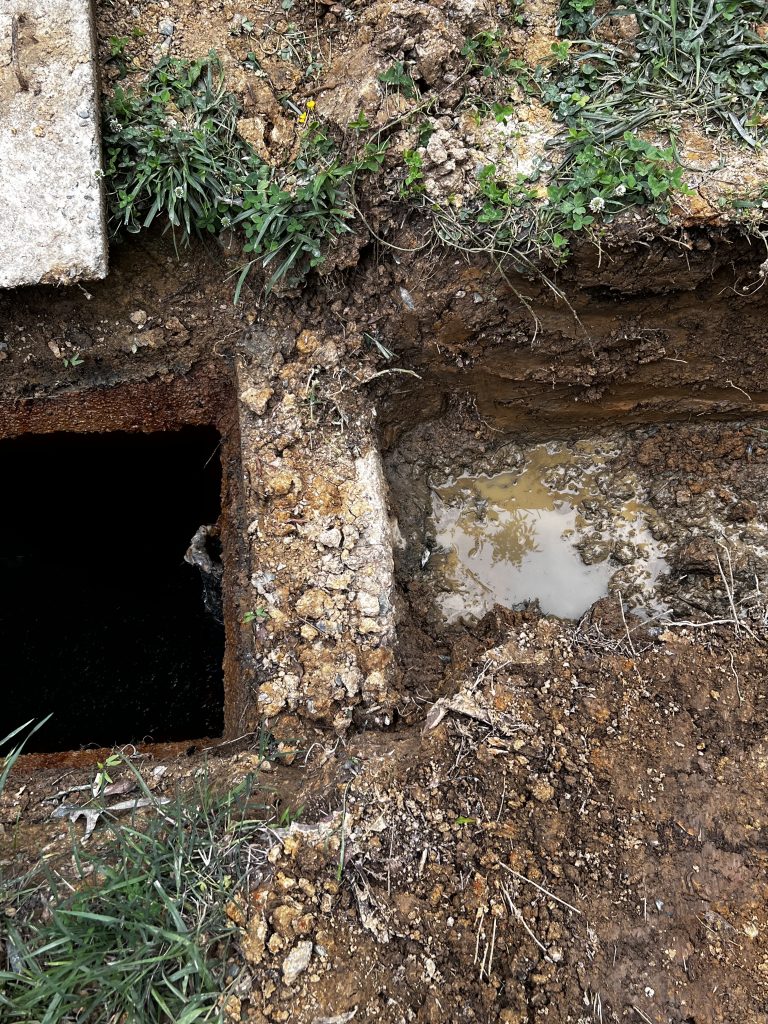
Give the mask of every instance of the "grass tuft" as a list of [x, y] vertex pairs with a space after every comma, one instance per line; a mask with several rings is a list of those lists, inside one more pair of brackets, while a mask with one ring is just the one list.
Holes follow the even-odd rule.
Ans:
[[266, 859], [265, 808], [256, 802], [256, 791], [250, 776], [240, 787], [219, 799], [201, 782], [193, 800], [178, 797], [141, 822], [123, 826], [115, 822], [100, 837], [102, 853], [75, 846], [76, 879], [72, 885], [51, 874], [48, 879], [51, 897], [43, 914], [25, 924], [13, 923], [7, 930], [8, 969], [0, 973], [0, 1018], [8, 1024], [114, 1024], [180, 1024], [221, 1019], [222, 996], [230, 982], [227, 960], [238, 932], [225, 910], [235, 893], [248, 890], [252, 875]]
[[342, 160], [338, 146], [316, 119], [308, 123], [314, 104], [311, 100], [296, 121], [303, 132], [298, 157], [289, 165], [280, 169], [263, 162], [236, 130], [239, 108], [235, 95], [226, 91], [219, 63], [214, 53], [194, 62], [166, 56], [137, 88], [117, 88], [106, 108], [103, 132], [110, 231], [114, 236], [141, 231], [163, 217], [184, 245], [195, 235], [215, 234], [228, 227], [241, 229], [245, 237], [244, 252], [251, 257], [239, 271], [235, 302], [247, 277], [257, 265], [267, 272], [265, 290], [299, 285], [311, 270], [321, 265], [338, 237], [349, 232], [355, 215], [352, 197], [355, 175], [380, 169], [386, 146], [370, 144], [351, 160]]
[[0, 750], [6, 748], [9, 743], [27, 730], [26, 735], [4, 754], [0, 756], [0, 796], [3, 791], [14, 764], [23, 751], [25, 745], [32, 735], [45, 725], [50, 718], [50, 714], [36, 724], [31, 720], [12, 731], [0, 740]]
[[103, 136], [110, 230], [113, 235], [140, 232], [162, 214], [186, 244], [193, 235], [219, 232], [238, 202], [238, 192], [244, 178], [258, 165], [248, 145], [237, 134], [238, 106], [234, 96], [225, 90], [220, 65], [213, 54], [194, 62], [171, 57], [162, 58], [137, 89], [124, 89], [119, 85], [105, 109]]
[[768, 21], [768, 4], [763, 0], [681, 0], [675, 3], [657, 1], [622, 5], [606, 16], [634, 18], [636, 33], [628, 40], [613, 44], [599, 39], [600, 19], [595, 19], [589, 5], [581, 0], [567, 0], [561, 8], [561, 34], [572, 35], [572, 21], [563, 22], [563, 12], [589, 16], [589, 25], [579, 24], [591, 37], [572, 44], [554, 44], [563, 59], [548, 81], [542, 81], [542, 97], [568, 125], [584, 125], [605, 140], [648, 126], [675, 131], [682, 116], [693, 118], [715, 130], [735, 136], [753, 147], [765, 139], [766, 117], [765, 97], [768, 92], [768, 43], [757, 30]]

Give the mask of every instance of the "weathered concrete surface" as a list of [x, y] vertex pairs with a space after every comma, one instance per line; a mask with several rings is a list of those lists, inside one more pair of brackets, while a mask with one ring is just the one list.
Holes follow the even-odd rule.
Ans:
[[[285, 331], [279, 359], [270, 368], [246, 349], [236, 363], [249, 576], [243, 595], [245, 681], [250, 687], [238, 725], [240, 733], [258, 727], [259, 719], [295, 715], [344, 734], [354, 714], [380, 725], [390, 724], [396, 696], [392, 686], [395, 634], [394, 569], [386, 487], [372, 431], [353, 398], [333, 376], [340, 356], [336, 343], [305, 329], [297, 338]], [[265, 386], [265, 368], [272, 384]], [[296, 724], [285, 728], [294, 736]]]
[[107, 246], [101, 173], [94, 37], [90, 0], [0, 0], [0, 179], [3, 185], [3, 200], [0, 204], [0, 288], [27, 284], [68, 282], [105, 277], [107, 269]]

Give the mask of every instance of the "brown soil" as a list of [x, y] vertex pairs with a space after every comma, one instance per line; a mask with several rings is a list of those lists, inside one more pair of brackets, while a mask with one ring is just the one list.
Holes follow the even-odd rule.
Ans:
[[[80, 289], [28, 289], [0, 297], [0, 435], [62, 429], [148, 429], [195, 422], [219, 424], [232, 446], [226, 501], [230, 510], [227, 740], [140, 749], [136, 762], [158, 794], [191, 784], [205, 761], [217, 787], [261, 770], [277, 813], [304, 805], [300, 824], [275, 830], [269, 871], [234, 914], [237, 982], [226, 1006], [228, 1020], [340, 1024], [347, 1021], [570, 1022], [629, 1021], [682, 1024], [768, 1023], [766, 610], [768, 571], [761, 530], [768, 529], [765, 318], [768, 290], [757, 288], [764, 253], [738, 235], [694, 225], [671, 240], [640, 241], [630, 230], [600, 252], [586, 246], [559, 279], [571, 308], [539, 282], [495, 276], [488, 267], [438, 252], [389, 258], [371, 247], [355, 252], [356, 266], [289, 299], [233, 307], [227, 273], [237, 262], [214, 244], [194, 245], [177, 259], [171, 239], [155, 234], [114, 249], [109, 279]], [[654, 528], [670, 547], [670, 574], [659, 586], [671, 609], [669, 622], [636, 620], [613, 597], [600, 601], [579, 624], [498, 607], [478, 623], [446, 626], [417, 563], [430, 471], [463, 459], [490, 469], [505, 445], [602, 435], [621, 439], [608, 478], [634, 473], [655, 512]], [[328, 565], [316, 532], [362, 521], [355, 574], [382, 553], [367, 536], [352, 467], [378, 446], [386, 458], [392, 509], [408, 546], [397, 555], [396, 640], [368, 616], [363, 634], [353, 600], [333, 590], [332, 637], [294, 610]], [[0, 800], [0, 870], [8, 880], [43, 853], [65, 865], [71, 840], [51, 811], [63, 790], [91, 781], [100, 751], [22, 758]], [[234, 6], [178, 4], [172, 12], [180, 48], [214, 45], [240, 59], [255, 41], [229, 32]], [[279, 615], [246, 630], [241, 622], [266, 571], [275, 573]], [[152, 58], [166, 6], [142, 5], [140, 57]], [[128, 33], [135, 20], [125, 4], [101, 9], [101, 38]], [[294, 982], [284, 981], [285, 959], [306, 940], [313, 944], [311, 962]], [[254, 735], [266, 713], [271, 762], [260, 764]], [[418, 226], [404, 224], [395, 237], [405, 249], [419, 244]], [[393, 17], [426, 23], [417, 5], [397, 4]], [[733, 579], [718, 570], [719, 539], [733, 556]], [[343, 15], [332, 8], [318, 18], [344, 37]], [[243, 413], [246, 382], [256, 414]], [[283, 145], [275, 120], [268, 146]], [[372, 337], [395, 354], [386, 362]]]
[[[389, 730], [350, 727], [342, 744], [298, 713], [273, 722], [274, 736], [299, 739], [305, 754], [286, 766], [277, 752], [269, 781], [278, 810], [305, 805], [302, 820], [271, 852], [275, 871], [250, 896], [241, 950], [243, 974], [227, 1012], [244, 1020], [528, 1021], [537, 1020], [765, 1021], [768, 1002], [765, 902], [765, 654], [762, 604], [740, 626], [676, 627], [628, 620], [629, 637], [615, 601], [602, 602], [579, 626], [498, 609], [475, 626], [445, 627], [407, 557], [401, 556], [394, 724]], [[764, 571], [752, 529], [768, 520], [762, 468], [768, 455], [761, 421], [743, 417], [762, 408], [762, 298], [746, 300], [723, 289], [727, 277], [655, 296], [592, 298], [575, 289], [569, 293], [592, 337], [585, 345], [572, 316], [543, 301], [536, 309], [542, 327], [531, 347], [532, 320], [502, 288], [482, 279], [483, 303], [472, 301], [465, 270], [437, 265], [428, 298], [407, 278], [418, 312], [404, 308], [379, 336], [424, 376], [422, 385], [398, 374], [382, 378], [381, 434], [388, 456], [394, 508], [407, 529], [430, 465], [454, 464], [460, 449], [475, 466], [493, 466], [493, 452], [512, 439], [566, 437], [630, 425], [612, 468], [618, 480], [628, 467], [638, 474], [675, 549], [668, 589], [686, 620], [730, 615], [713, 554], [712, 524], [752, 561], [736, 562], [735, 598], [744, 598]], [[32, 321], [32, 298], [22, 293], [10, 308], [26, 339], [4, 366], [5, 430], [49, 429], [108, 408], [135, 366], [121, 349], [130, 333], [131, 291], [103, 284], [86, 296], [56, 292]], [[226, 375], [214, 370], [240, 343], [260, 365], [274, 365], [254, 345], [254, 328], [205, 296], [220, 289], [210, 270], [200, 285], [155, 306], [151, 275], [142, 275], [142, 308], [196, 323], [185, 345], [148, 353], [137, 385], [163, 397], [152, 416], [177, 416], [194, 395], [201, 396], [201, 418], [225, 406]], [[29, 849], [65, 850], [68, 841], [43, 799], [92, 777], [96, 751], [75, 758], [29, 759], [15, 774], [2, 800], [4, 871], [28, 864]], [[315, 308], [343, 362], [355, 351], [370, 360], [357, 339], [382, 273], [371, 266], [345, 308], [346, 335], [322, 318], [322, 294], [284, 312], [274, 307], [262, 316], [300, 326]], [[64, 322], [71, 331], [99, 319], [99, 301], [121, 328], [99, 342], [101, 363], [88, 366], [88, 380], [66, 378], [45, 342]], [[257, 765], [247, 739], [206, 753], [218, 784], [234, 783]], [[146, 750], [147, 766], [170, 765], [156, 786], [162, 793], [198, 770], [201, 748], [191, 742], [175, 761], [170, 750]], [[310, 967], [288, 986], [281, 967], [296, 941], [315, 943]], [[305, 378], [302, 347], [290, 347], [273, 385], [279, 392]], [[179, 270], [167, 245], [156, 240], [150, 251], [167, 279]], [[29, 400], [18, 352], [35, 367], [37, 400]], [[344, 371], [334, 361], [318, 377], [328, 390]], [[354, 413], [359, 388], [340, 395]], [[113, 426], [131, 405], [113, 402]], [[410, 473], [398, 488], [397, 467]]]

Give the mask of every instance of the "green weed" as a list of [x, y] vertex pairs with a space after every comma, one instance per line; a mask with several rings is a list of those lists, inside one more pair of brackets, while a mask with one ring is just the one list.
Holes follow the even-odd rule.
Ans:
[[624, 209], [643, 205], [652, 206], [656, 217], [664, 224], [668, 219], [667, 209], [672, 194], [687, 192], [673, 147], [660, 149], [628, 133], [618, 142], [599, 144], [587, 132], [572, 128], [568, 135], [572, 150], [554, 174], [546, 192], [537, 184], [538, 175], [517, 175], [509, 181], [492, 164], [479, 171], [476, 194], [457, 209], [444, 206], [432, 210], [437, 233], [447, 245], [471, 253], [484, 253], [500, 266], [509, 261], [517, 271], [530, 271], [543, 260], [558, 266], [569, 256], [570, 234], [583, 231], [597, 238], [602, 227]]
[[550, 79], [541, 78], [543, 98], [567, 124], [579, 120], [604, 139], [616, 138], [628, 129], [636, 131], [645, 126], [675, 130], [682, 114], [706, 121], [754, 146], [763, 139], [766, 120], [765, 96], [768, 91], [768, 44], [756, 30], [768, 18], [768, 5], [762, 0], [677, 0], [673, 3], [654, 1], [620, 9], [615, 16], [635, 16], [638, 32], [630, 48], [596, 41], [570, 46], [555, 54], [562, 66], [556, 66]]
[[64, 1021], [93, 1024], [121, 1021], [125, 1024], [184, 1024], [221, 1019], [221, 996], [228, 986], [227, 958], [236, 930], [225, 913], [233, 894], [248, 889], [250, 872], [264, 860], [266, 849], [265, 810], [250, 778], [234, 791], [217, 799], [203, 782], [192, 800], [179, 798], [152, 813], [142, 826], [113, 824], [102, 853], [92, 853], [76, 844], [74, 858], [78, 874], [75, 885], [63, 886], [58, 875], [49, 875], [50, 897], [46, 918], [18, 924], [18, 917], [5, 927], [11, 970], [0, 972], [0, 1015], [7, 1024], [53, 1024]]
[[357, 133], [364, 131], [370, 128], [370, 123], [364, 110], [361, 110], [356, 119], [349, 123], [348, 127]]
[[411, 76], [405, 71], [405, 67], [403, 61], [398, 61], [393, 64], [383, 73], [379, 75], [379, 81], [401, 93], [408, 99], [414, 99], [416, 96], [416, 86]]
[[265, 606], [259, 606], [254, 610], [250, 610], [245, 613], [242, 620], [242, 624], [250, 624], [256, 621], [265, 621], [269, 616], [269, 612]]
[[4, 749], [11, 741], [21, 736], [27, 730], [26, 734], [13, 747], [0, 757], [0, 793], [1, 795], [13, 766], [23, 751], [24, 747], [33, 734], [43, 727], [51, 717], [50, 714], [36, 724], [31, 720], [13, 730], [0, 740], [0, 750]]
[[503, 100], [508, 98], [510, 85], [514, 80], [526, 95], [535, 91], [530, 69], [524, 60], [512, 57], [510, 50], [499, 29], [483, 31], [467, 39], [461, 51], [471, 70], [478, 73], [483, 92], [482, 96], [478, 97], [469, 92], [465, 100], [480, 110], [488, 110], [490, 100]]
[[255, 166], [256, 160], [248, 146], [236, 134], [238, 107], [233, 95], [225, 91], [220, 67], [214, 55], [193, 62], [164, 57], [137, 89], [116, 88], [113, 98], [106, 104], [103, 133], [110, 230], [114, 234], [140, 232], [162, 214], [186, 244], [192, 235], [219, 231], [232, 214], [243, 179]]
[[423, 161], [419, 152], [411, 149], [406, 149], [403, 153], [403, 159], [406, 169], [406, 174], [399, 192], [402, 197], [417, 195], [424, 191]]
[[232, 220], [233, 225], [241, 225], [246, 237], [245, 252], [256, 254], [241, 270], [236, 287], [235, 302], [255, 262], [271, 272], [265, 286], [268, 292], [279, 284], [291, 287], [301, 282], [310, 270], [320, 265], [325, 258], [328, 246], [342, 235], [351, 231], [350, 223], [354, 218], [351, 196], [356, 175], [362, 171], [373, 172], [381, 168], [386, 150], [386, 144], [364, 146], [358, 158], [340, 163], [337, 147], [317, 121], [307, 127], [300, 152], [291, 171], [280, 182], [263, 165], [245, 179], [239, 213]]
[[683, 194], [688, 191], [682, 179], [683, 170], [677, 161], [673, 146], [661, 149], [626, 132], [620, 142], [600, 144], [584, 129], [571, 129], [568, 137], [571, 144], [571, 155], [561, 168], [548, 190], [551, 211], [549, 215], [559, 231], [575, 231], [591, 227], [599, 221], [608, 222], [620, 211], [633, 206], [653, 204], [656, 217], [664, 223], [668, 220], [665, 208], [669, 197], [676, 192]]
[[595, 22], [594, 10], [595, 6], [595, 0], [561, 0], [559, 11], [558, 28], [558, 34], [572, 39], [584, 38], [590, 35]]
[[[316, 120], [306, 126], [299, 155], [291, 166], [278, 170], [262, 162], [237, 132], [238, 103], [225, 89], [220, 67], [214, 53], [195, 62], [165, 57], [136, 90], [117, 89], [106, 110], [104, 133], [105, 158], [110, 227], [113, 235], [138, 232], [164, 217], [184, 245], [194, 235], [217, 233], [228, 226], [240, 228], [245, 237], [244, 252], [251, 257], [239, 272], [234, 301], [238, 301], [245, 281], [256, 265], [267, 271], [266, 289], [295, 286], [324, 261], [329, 245], [350, 230], [354, 215], [352, 196], [355, 175], [380, 169], [387, 144], [365, 144], [351, 161], [341, 160], [338, 147]], [[315, 103], [309, 102], [297, 121], [304, 126]], [[353, 127], [360, 131], [368, 126], [363, 114]]]
[[491, 30], [481, 31], [466, 41], [460, 52], [466, 59], [471, 69], [479, 70], [484, 78], [498, 78], [517, 69], [520, 62], [513, 60], [509, 48], [505, 44], [499, 30]]

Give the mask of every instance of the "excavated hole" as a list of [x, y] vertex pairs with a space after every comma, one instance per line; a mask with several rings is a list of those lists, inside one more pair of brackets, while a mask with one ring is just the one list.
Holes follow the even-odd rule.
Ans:
[[529, 422], [500, 416], [488, 422], [479, 416], [471, 373], [468, 391], [441, 396], [432, 419], [407, 423], [408, 406], [394, 406], [384, 413], [391, 429], [384, 431], [385, 463], [397, 528], [396, 570], [407, 612], [401, 613], [401, 633], [413, 621], [438, 640], [458, 626], [480, 622], [496, 606], [517, 611], [534, 604], [546, 615], [577, 621], [601, 598], [620, 594], [624, 607], [650, 622], [695, 616], [721, 617], [731, 614], [731, 604], [761, 622], [768, 571], [768, 508], [759, 471], [768, 458], [764, 427], [760, 420], [679, 422], [601, 422], [599, 409], [593, 423], [569, 420], [567, 407], [559, 420], [529, 406]]
[[201, 525], [217, 524], [221, 512], [221, 438], [216, 429], [198, 426], [158, 433], [53, 433], [0, 440], [0, 466], [5, 496], [0, 509], [0, 630], [3, 641], [3, 699], [18, 723], [52, 714], [50, 722], [33, 737], [28, 749], [42, 751], [220, 735], [223, 728], [223, 688], [224, 626], [214, 587], [207, 585], [207, 609], [204, 603], [205, 573], [184, 561], [191, 539]]
[[446, 431], [445, 421], [417, 427], [401, 448], [389, 455], [390, 481], [398, 509], [398, 521], [403, 541], [398, 557], [401, 580], [433, 604], [428, 618], [449, 624], [478, 621], [497, 605], [514, 610], [536, 602], [542, 613], [566, 619], [579, 619], [596, 601], [621, 588], [628, 605], [647, 615], [667, 610], [655, 591], [656, 582], [668, 572], [667, 544], [658, 536], [656, 511], [648, 503], [646, 490], [632, 471], [613, 472], [612, 464], [622, 452], [622, 439], [614, 433], [547, 439], [522, 435], [480, 438], [468, 431]]

